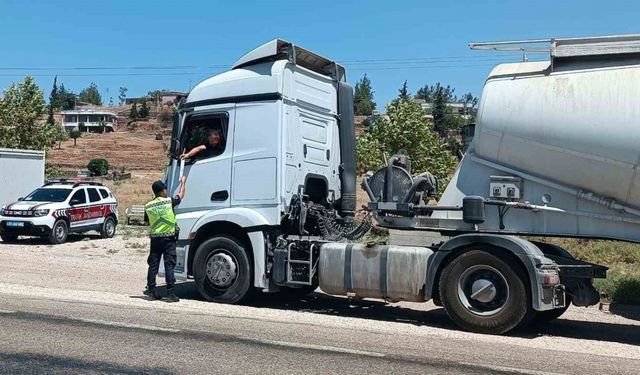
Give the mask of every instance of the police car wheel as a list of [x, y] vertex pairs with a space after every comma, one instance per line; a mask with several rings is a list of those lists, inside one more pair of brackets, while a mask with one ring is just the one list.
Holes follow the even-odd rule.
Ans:
[[194, 278], [200, 294], [207, 300], [213, 302], [233, 304], [245, 302], [252, 296], [254, 290], [253, 285], [253, 273], [249, 256], [241, 242], [231, 237], [213, 237], [199, 245], [194, 258]]
[[18, 235], [6, 233], [4, 234], [0, 234], [0, 238], [1, 238], [3, 242], [8, 243], [12, 243], [17, 241], [18, 237]]
[[54, 224], [50, 234], [49, 235], [49, 241], [53, 244], [61, 244], [65, 242], [67, 238], [68, 234], [68, 226], [65, 220], [59, 219]]
[[104, 238], [111, 238], [115, 235], [116, 229], [116, 223], [113, 217], [107, 217], [104, 222], [100, 233], [103, 239]]

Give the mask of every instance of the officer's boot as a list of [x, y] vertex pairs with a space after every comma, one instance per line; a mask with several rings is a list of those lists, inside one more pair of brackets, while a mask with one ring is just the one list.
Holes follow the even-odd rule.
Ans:
[[157, 292], [155, 288], [156, 287], [151, 287], [147, 286], [143, 292], [143, 294], [152, 300], [157, 300], [161, 299], [160, 295]]
[[175, 291], [175, 289], [173, 288], [169, 288], [171, 289], [167, 289], [167, 296], [162, 298], [162, 301], [167, 302], [173, 303], [174, 302], [178, 302], [181, 300], [176, 296]]

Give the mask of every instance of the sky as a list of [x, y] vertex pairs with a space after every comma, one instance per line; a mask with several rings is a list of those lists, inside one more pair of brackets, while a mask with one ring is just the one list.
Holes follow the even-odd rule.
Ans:
[[[204, 79], [225, 70], [237, 59], [254, 48], [277, 37], [290, 41], [346, 65], [348, 82], [354, 83], [366, 73], [372, 82], [375, 98], [379, 109], [395, 97], [406, 79], [413, 94], [421, 86], [438, 82], [453, 86], [459, 95], [469, 92], [480, 97], [484, 80], [492, 67], [499, 63], [521, 61], [522, 55], [469, 50], [468, 42], [640, 33], [640, 1], [478, 1], [439, 1], [419, 0], [371, 1], [241, 1], [120, 1], [58, 1], [0, 0], [0, 90], [22, 80], [25, 75], [32, 75], [48, 97], [54, 76], [69, 89], [77, 93], [93, 81], [98, 85], [105, 103], [117, 101], [119, 86], [127, 87], [127, 97], [137, 97], [156, 89], [186, 91]], [[530, 59], [544, 59], [543, 54]]]

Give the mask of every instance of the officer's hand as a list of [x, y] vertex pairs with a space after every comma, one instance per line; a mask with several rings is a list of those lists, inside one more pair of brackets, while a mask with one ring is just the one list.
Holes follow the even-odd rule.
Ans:
[[182, 154], [181, 156], [180, 154], [180, 159], [183, 160], [184, 160], [188, 157], [187, 156], [186, 154]]

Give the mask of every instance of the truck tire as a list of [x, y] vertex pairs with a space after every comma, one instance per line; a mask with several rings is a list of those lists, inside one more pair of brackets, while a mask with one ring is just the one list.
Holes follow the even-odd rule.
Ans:
[[60, 219], [55, 222], [51, 231], [49, 235], [49, 241], [53, 244], [61, 244], [65, 242], [67, 238], [69, 229], [67, 224], [65, 220]]
[[111, 216], [110, 216], [105, 219], [102, 228], [100, 232], [102, 238], [111, 238], [115, 235], [116, 229], [116, 224], [115, 219]]
[[552, 321], [558, 318], [562, 315], [569, 309], [570, 303], [568, 299], [565, 307], [551, 310], [543, 311], [536, 311], [531, 323], [533, 325], [544, 324]]
[[0, 237], [4, 243], [14, 243], [17, 241], [18, 237], [19, 236], [15, 234], [3, 233], [5, 234], [0, 234]]
[[486, 251], [478, 250], [471, 250], [459, 256], [446, 266], [442, 272], [439, 284], [439, 294], [446, 312], [455, 323], [466, 330], [479, 333], [500, 334], [506, 333], [516, 327], [529, 316], [531, 310], [529, 294], [526, 285], [518, 274], [519, 267], [506, 260], [502, 260]]
[[194, 277], [199, 293], [208, 301], [221, 303], [234, 304], [247, 301], [252, 295], [254, 291], [253, 285], [252, 269], [250, 259], [242, 243], [231, 237], [214, 237], [204, 242], [199, 246], [194, 258]]

